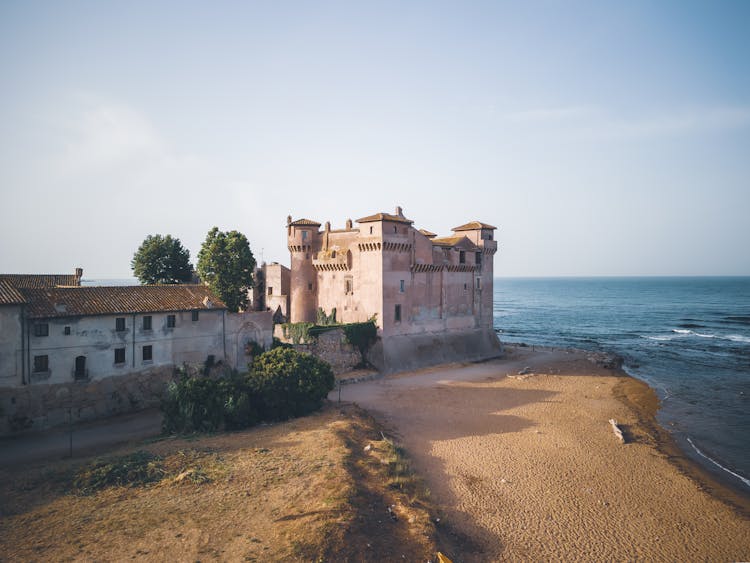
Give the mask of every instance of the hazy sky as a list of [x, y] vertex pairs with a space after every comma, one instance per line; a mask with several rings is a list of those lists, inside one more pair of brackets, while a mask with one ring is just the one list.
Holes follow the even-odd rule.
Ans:
[[311, 218], [341, 228], [345, 221], [401, 205], [417, 227], [447, 235], [453, 227], [475, 219], [496, 225], [500, 249], [494, 260], [497, 275], [617, 275], [750, 274], [750, 2], [690, 1], [368, 2], [50, 2], [2, 0], [0, 10], [0, 272], [69, 272], [82, 265], [88, 278], [131, 276], [130, 259], [146, 235], [160, 233], [179, 237], [194, 258], [211, 226], [245, 232], [257, 257], [289, 263], [285, 232], [286, 216]]

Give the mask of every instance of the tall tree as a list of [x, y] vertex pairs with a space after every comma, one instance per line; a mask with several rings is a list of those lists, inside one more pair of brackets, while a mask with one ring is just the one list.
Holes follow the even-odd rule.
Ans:
[[225, 302], [230, 311], [236, 312], [246, 308], [248, 300], [248, 290], [253, 287], [253, 273], [256, 263], [247, 239], [243, 234], [237, 231], [222, 232], [215, 227], [209, 231], [198, 255], [197, 269], [201, 280], [209, 286], [213, 292]]
[[183, 247], [180, 240], [169, 235], [164, 236], [157, 234], [147, 236], [134, 255], [131, 264], [134, 274], [142, 284], [175, 284], [188, 282], [192, 279], [193, 267], [190, 262], [190, 252]]

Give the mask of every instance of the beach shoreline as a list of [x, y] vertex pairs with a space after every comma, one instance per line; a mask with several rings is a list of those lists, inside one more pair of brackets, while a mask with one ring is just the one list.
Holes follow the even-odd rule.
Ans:
[[[392, 430], [414, 460], [415, 469], [425, 480], [447, 524], [458, 536], [471, 539], [453, 546], [462, 561], [550, 559], [745, 560], [750, 556], [750, 498], [722, 483], [689, 457], [657, 420], [659, 398], [647, 383], [625, 372], [611, 356], [579, 350], [505, 344], [505, 358], [481, 363], [437, 367], [385, 377], [379, 380], [345, 387], [343, 400], [357, 402]], [[625, 433], [626, 444], [617, 441], [607, 421], [614, 417]]]

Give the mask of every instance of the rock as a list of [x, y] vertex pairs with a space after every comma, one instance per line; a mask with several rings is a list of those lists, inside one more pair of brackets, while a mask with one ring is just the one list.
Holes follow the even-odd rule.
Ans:
[[531, 369], [528, 365], [527, 367], [525, 367], [517, 373], [519, 374], [517, 375], [526, 375], [530, 373], [531, 373]]

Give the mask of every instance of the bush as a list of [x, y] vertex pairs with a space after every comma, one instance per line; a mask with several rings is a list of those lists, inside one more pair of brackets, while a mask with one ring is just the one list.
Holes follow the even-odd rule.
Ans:
[[263, 354], [257, 358], [248, 377], [248, 383], [259, 397], [262, 418], [270, 420], [282, 420], [307, 414], [321, 407], [323, 400], [334, 387], [334, 377], [330, 365], [308, 354], [302, 354], [287, 348], [276, 348]]
[[162, 401], [163, 421], [163, 432], [170, 433], [210, 432], [222, 429], [237, 429], [249, 427], [256, 423], [258, 419], [257, 400], [244, 378], [234, 373], [222, 379], [212, 379], [205, 377], [191, 377], [183, 373], [178, 381], [171, 382]]

